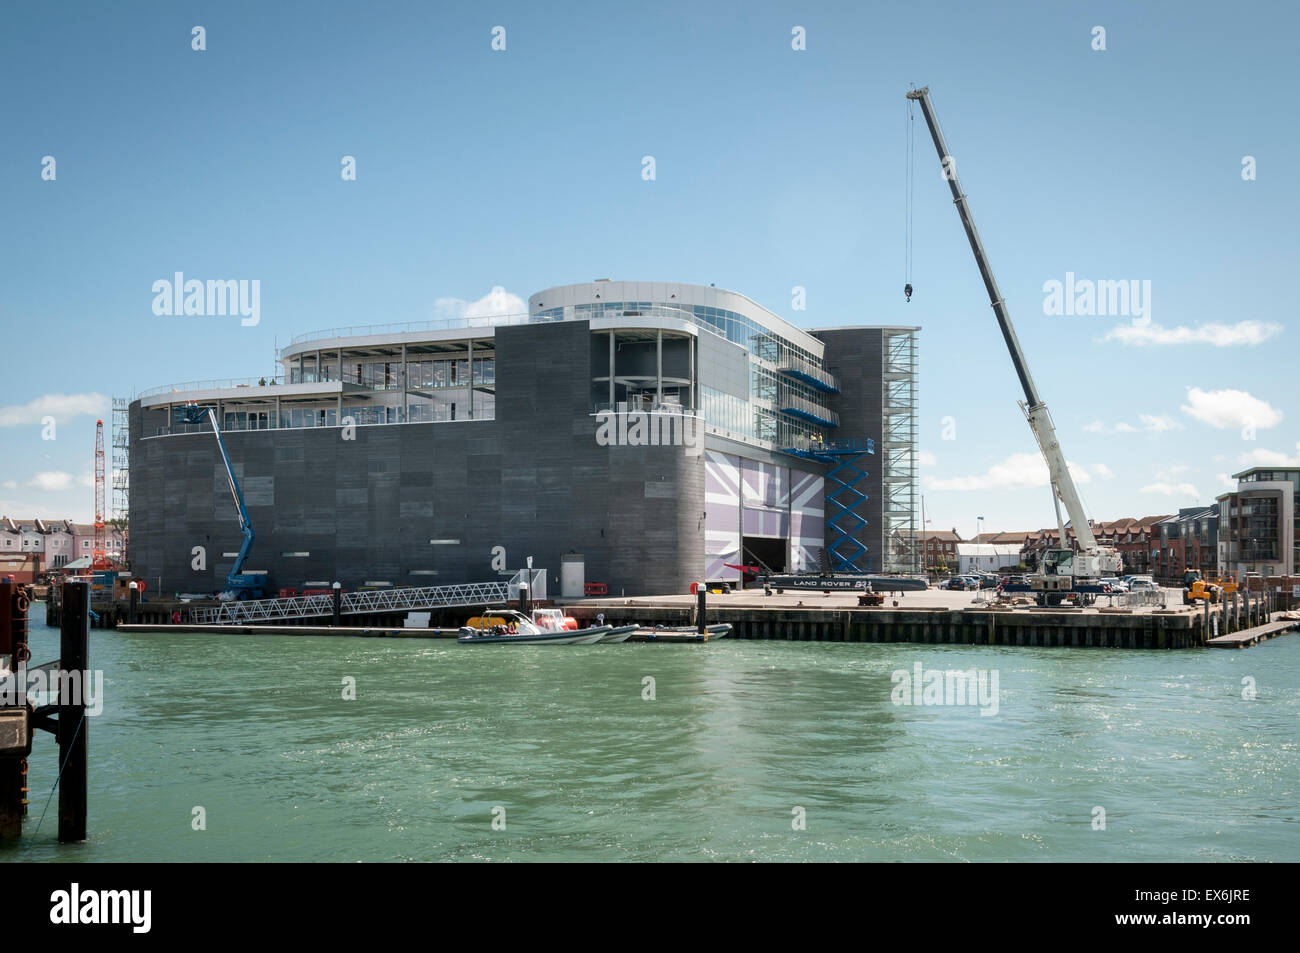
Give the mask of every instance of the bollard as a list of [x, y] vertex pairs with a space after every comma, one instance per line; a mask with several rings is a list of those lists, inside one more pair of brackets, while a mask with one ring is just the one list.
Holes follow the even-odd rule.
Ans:
[[332, 626], [341, 626], [341, 584], [335, 580], [332, 585], [333, 604], [332, 609]]
[[64, 583], [60, 642], [58, 722], [56, 735], [62, 767], [59, 781], [58, 838], [60, 842], [86, 840], [88, 724], [85, 715], [87, 686], [89, 681], [88, 646], [90, 622], [90, 584], [84, 580]]
[[696, 609], [697, 625], [697, 634], [705, 634], [707, 631], [707, 589], [706, 584], [701, 582], [697, 588], [697, 605]]

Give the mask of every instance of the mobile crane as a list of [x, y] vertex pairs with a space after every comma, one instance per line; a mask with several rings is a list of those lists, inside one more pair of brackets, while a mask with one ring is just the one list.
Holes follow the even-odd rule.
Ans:
[[[953, 162], [929, 98], [928, 87], [908, 91], [906, 98], [919, 104], [940, 159], [943, 175], [949, 187], [1026, 399], [1019, 403], [1049, 469], [1061, 548], [1044, 551], [1038, 571], [1028, 577], [1025, 588], [1036, 595], [1039, 605], [1056, 605], [1069, 596], [1078, 604], [1091, 602], [1101, 590], [1101, 578], [1118, 574], [1122, 561], [1116, 549], [1098, 544], [1062, 452], [1047, 406], [1039, 396], [972, 217]], [[1063, 503], [1078, 544], [1078, 552], [1070, 547], [1060, 512]], [[912, 288], [907, 288], [909, 300]]]
[[248, 599], [259, 599], [263, 597], [266, 583], [266, 573], [262, 571], [243, 571], [243, 566], [251, 550], [255, 536], [240, 487], [234, 473], [233, 467], [212, 407], [202, 407], [192, 402], [185, 405], [179, 415], [182, 421], [189, 424], [201, 424], [205, 418], [209, 421], [218, 445], [231, 492], [235, 502], [241, 531], [244, 539], [231, 570], [226, 579], [226, 589], [217, 596], [220, 601], [234, 601]]

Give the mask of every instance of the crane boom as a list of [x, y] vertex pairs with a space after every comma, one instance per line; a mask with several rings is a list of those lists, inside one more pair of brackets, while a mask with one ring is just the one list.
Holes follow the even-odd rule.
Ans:
[[228, 482], [236, 507], [240, 528], [244, 541], [232, 567], [230, 576], [238, 576], [251, 549], [255, 537], [242, 494], [234, 473], [232, 464], [216, 419], [215, 409], [208, 407], [207, 414], [219, 447]]
[[[1054, 494], [1064, 505], [1082, 552], [1096, 555], [1099, 549], [1055, 432], [1055, 428], [1046, 405], [1039, 396], [976, 227], [953, 162], [929, 98], [927, 87], [907, 92], [907, 99], [918, 102], [939, 155], [944, 177], [947, 181], [998, 322], [1025, 396], [1022, 408], [1048, 467]], [[1118, 569], [1118, 558], [1105, 558], [1099, 569]], [[1061, 544], [1068, 545], [1063, 534]]]
[[251, 550], [255, 535], [242, 493], [235, 475], [230, 457], [217, 421], [215, 409], [211, 407], [201, 407], [196, 404], [186, 404], [181, 416], [186, 423], [197, 424], [207, 417], [217, 441], [229, 487], [235, 503], [243, 542], [226, 581], [228, 592], [234, 598], [251, 596], [255, 598], [260, 597], [262, 580], [261, 575], [241, 572]]

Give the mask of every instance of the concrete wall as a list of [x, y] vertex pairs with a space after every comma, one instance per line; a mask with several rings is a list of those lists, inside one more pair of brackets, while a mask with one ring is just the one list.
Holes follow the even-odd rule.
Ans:
[[[498, 328], [496, 332], [496, 420], [357, 426], [354, 440], [343, 440], [341, 428], [232, 432], [225, 436], [257, 536], [247, 569], [268, 569], [272, 589], [335, 578], [350, 590], [366, 581], [387, 580], [398, 586], [491, 580], [492, 547], [505, 546], [508, 568], [520, 568], [528, 555], [549, 572], [551, 591], [559, 592], [560, 555], [573, 551], [586, 556], [586, 581], [608, 583], [613, 594], [683, 592], [703, 572], [703, 461], [678, 446], [599, 447], [589, 405], [592, 336], [586, 321]], [[131, 404], [131, 565], [157, 592], [212, 592], [221, 588], [242, 540], [214, 438], [210, 433], [142, 438], [139, 402]], [[191, 569], [194, 546], [206, 547], [207, 569]]]

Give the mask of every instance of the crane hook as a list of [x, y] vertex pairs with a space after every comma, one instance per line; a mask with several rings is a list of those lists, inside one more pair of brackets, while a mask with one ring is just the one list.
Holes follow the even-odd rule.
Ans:
[[913, 292], [912, 284], [907, 283], [904, 290], [907, 302], [909, 302]]

